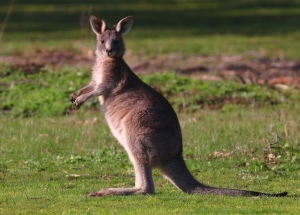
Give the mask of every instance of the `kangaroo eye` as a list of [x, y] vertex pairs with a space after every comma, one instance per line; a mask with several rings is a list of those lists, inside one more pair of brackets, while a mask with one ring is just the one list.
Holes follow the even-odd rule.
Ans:
[[104, 44], [104, 40], [101, 40], [101, 44]]

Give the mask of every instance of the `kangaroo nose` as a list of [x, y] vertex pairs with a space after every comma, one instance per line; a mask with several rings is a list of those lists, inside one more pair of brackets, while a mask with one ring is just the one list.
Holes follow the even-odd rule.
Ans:
[[109, 57], [112, 53], [111, 49], [106, 49], [106, 52]]

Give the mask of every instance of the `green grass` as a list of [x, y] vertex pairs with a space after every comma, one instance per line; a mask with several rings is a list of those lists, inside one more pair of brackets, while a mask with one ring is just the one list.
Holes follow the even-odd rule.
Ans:
[[[0, 185], [0, 214], [31, 214], [35, 213], [48, 214], [64, 213], [69, 214], [131, 214], [135, 213], [152, 214], [225, 214], [296, 214], [299, 209], [298, 199], [299, 193], [298, 185], [300, 164], [300, 154], [292, 149], [299, 148], [299, 130], [300, 120], [298, 116], [299, 108], [290, 108], [243, 109], [232, 111], [206, 111], [195, 114], [181, 114], [180, 119], [184, 137], [184, 156], [191, 172], [203, 183], [214, 186], [256, 190], [267, 192], [277, 192], [288, 191], [290, 196], [286, 198], [255, 198], [187, 195], [179, 191], [160, 176], [159, 172], [155, 171], [154, 176], [157, 192], [155, 196], [108, 197], [100, 198], [88, 198], [84, 197], [85, 192], [93, 191], [106, 187], [126, 187], [133, 186], [134, 176], [131, 166], [124, 151], [111, 135], [101, 113], [79, 113], [74, 115], [54, 118], [2, 118], [0, 128], [1, 136]], [[279, 169], [268, 166], [264, 160], [263, 148], [267, 147], [268, 141], [273, 142], [275, 132], [281, 137], [278, 146], [289, 144], [288, 156], [281, 151], [282, 158], [277, 160], [278, 165], [289, 164]], [[209, 155], [216, 151], [231, 151], [240, 146], [241, 150], [230, 156], [213, 158]]]

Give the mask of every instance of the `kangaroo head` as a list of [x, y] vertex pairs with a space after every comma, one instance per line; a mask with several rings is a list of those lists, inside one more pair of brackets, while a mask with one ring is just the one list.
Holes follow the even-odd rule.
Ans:
[[97, 47], [96, 54], [99, 55], [103, 55], [114, 58], [123, 56], [125, 51], [125, 45], [123, 39], [123, 35], [127, 33], [130, 29], [133, 22], [133, 17], [131, 16], [126, 17], [121, 20], [111, 29], [109, 29], [103, 19], [101, 19], [95, 16], [90, 16], [90, 22], [92, 29], [96, 35], [97, 37]]

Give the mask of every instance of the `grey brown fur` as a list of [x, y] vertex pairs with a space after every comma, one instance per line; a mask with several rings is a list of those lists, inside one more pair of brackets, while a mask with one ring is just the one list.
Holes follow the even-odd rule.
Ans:
[[178, 188], [186, 193], [193, 194], [218, 194], [230, 196], [258, 196], [262, 195], [273, 196], [285, 196], [287, 193], [273, 194], [267, 194], [258, 192], [210, 187], [200, 183], [193, 177], [187, 168], [182, 156], [182, 138], [181, 131], [177, 116], [175, 112], [167, 100], [160, 94], [143, 82], [135, 75], [124, 61], [123, 57], [125, 50], [123, 39], [123, 35], [129, 31], [133, 21], [133, 17], [129, 16], [121, 20], [111, 29], [108, 28], [103, 20], [91, 15], [90, 20], [91, 26], [97, 37], [96, 62], [93, 69], [92, 80], [89, 85], [72, 94], [70, 100], [77, 108], [81, 105], [88, 99], [92, 97], [98, 97], [108, 124], [113, 134], [127, 152], [130, 160], [134, 167], [135, 175], [135, 186], [132, 188], [110, 188], [104, 189], [88, 194], [88, 196], [122, 195], [141, 194], [155, 194], [155, 189], [152, 177], [152, 169], [157, 168], [161, 170], [162, 174], [174, 184]]

